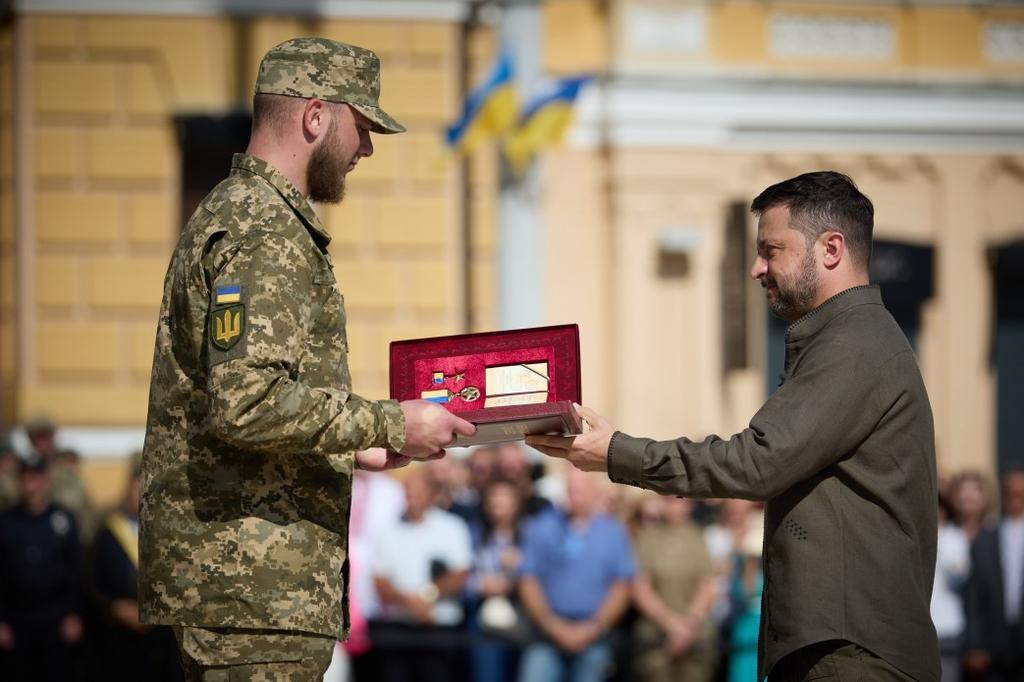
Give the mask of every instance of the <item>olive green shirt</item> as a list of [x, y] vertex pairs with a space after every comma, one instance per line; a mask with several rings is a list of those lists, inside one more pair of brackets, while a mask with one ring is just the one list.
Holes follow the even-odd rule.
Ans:
[[347, 633], [346, 599], [347, 533], [354, 451], [374, 446], [403, 447], [406, 424], [396, 401], [368, 401], [352, 393], [343, 301], [326, 248], [329, 238], [311, 205], [283, 175], [258, 158], [237, 154], [229, 176], [206, 197], [187, 224], [174, 251], [167, 273], [156, 339], [142, 471], [140, 554], [140, 605], [143, 622], [193, 626], [295, 630], [344, 638]]
[[[635, 548], [639, 572], [647, 577], [653, 590], [669, 609], [678, 614], [687, 614], [704, 581], [715, 577], [715, 568], [707, 548], [700, 528], [690, 521], [678, 524], [663, 524], [642, 529], [636, 537]], [[715, 631], [712, 623], [709, 619], [699, 624], [697, 646], [711, 649], [715, 638]], [[646, 616], [641, 616], [638, 620], [636, 631], [640, 638], [650, 640], [660, 634], [660, 628]]]
[[665, 493], [700, 498], [732, 497], [766, 501], [763, 596], [760, 647], [760, 677], [788, 653], [819, 641], [841, 639], [857, 643], [918, 680], [939, 681], [937, 638], [929, 613], [937, 543], [936, 466], [931, 408], [914, 355], [896, 322], [884, 307], [877, 287], [856, 287], [838, 294], [790, 326], [786, 335], [786, 357], [781, 386], [753, 417], [748, 428], [725, 440], [713, 435], [698, 443], [685, 438], [661, 442], [614, 433], [609, 450], [610, 479]]

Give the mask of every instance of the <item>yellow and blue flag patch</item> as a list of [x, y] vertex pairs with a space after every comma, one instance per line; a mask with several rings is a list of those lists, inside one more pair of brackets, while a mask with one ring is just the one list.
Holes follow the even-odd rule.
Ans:
[[218, 305], [230, 303], [235, 303], [241, 301], [241, 290], [240, 285], [228, 285], [226, 286], [221, 286], [216, 288], [215, 295], [215, 304]]

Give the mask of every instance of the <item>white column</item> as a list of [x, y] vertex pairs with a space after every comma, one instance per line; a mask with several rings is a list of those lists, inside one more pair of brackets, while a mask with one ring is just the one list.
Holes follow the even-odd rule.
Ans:
[[[543, 294], [541, 220], [539, 207], [541, 180], [536, 162], [532, 162], [522, 178], [515, 178], [503, 171], [499, 207], [499, 236], [497, 256], [498, 296], [498, 319], [500, 327], [507, 329], [537, 326], [541, 322]], [[539, 4], [536, 0], [526, 0], [511, 3], [503, 9], [500, 26], [501, 48], [511, 52], [515, 67], [515, 83], [523, 102], [534, 92], [541, 76], [540, 58], [542, 37], [542, 21]]]

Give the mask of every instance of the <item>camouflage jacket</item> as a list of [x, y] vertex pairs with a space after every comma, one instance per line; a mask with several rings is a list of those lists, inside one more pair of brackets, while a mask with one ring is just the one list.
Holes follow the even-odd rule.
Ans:
[[406, 425], [396, 401], [369, 401], [351, 393], [343, 302], [326, 249], [329, 238], [307, 200], [277, 170], [255, 157], [239, 154], [233, 158], [231, 174], [204, 199], [181, 234], [167, 273], [156, 340], [142, 468], [140, 555], [140, 608], [144, 623], [297, 630], [344, 638], [347, 634], [347, 532], [354, 450], [375, 446], [402, 448]]

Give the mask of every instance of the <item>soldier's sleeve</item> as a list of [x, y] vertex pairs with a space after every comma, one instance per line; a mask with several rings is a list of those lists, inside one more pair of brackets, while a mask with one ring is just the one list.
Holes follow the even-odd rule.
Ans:
[[217, 437], [241, 449], [328, 454], [346, 453], [373, 447], [388, 447], [397, 451], [404, 445], [405, 427], [401, 410], [396, 401], [368, 401], [339, 386], [328, 390], [314, 389], [298, 381], [298, 369], [316, 313], [312, 294], [316, 269], [294, 243], [275, 233], [248, 234], [212, 271], [205, 342], [212, 429]]

